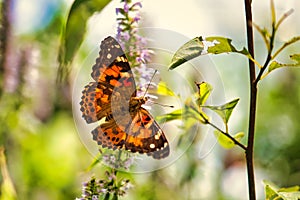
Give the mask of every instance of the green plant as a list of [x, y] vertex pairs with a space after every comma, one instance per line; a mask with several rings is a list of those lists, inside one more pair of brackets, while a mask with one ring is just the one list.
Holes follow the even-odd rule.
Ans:
[[[294, 62], [286, 63], [282, 63], [277, 60], [278, 55], [288, 46], [300, 40], [299, 36], [293, 38], [286, 42], [278, 49], [274, 49], [275, 36], [281, 24], [292, 12], [292, 10], [287, 12], [277, 21], [275, 9], [273, 0], [271, 0], [271, 9], [272, 17], [271, 32], [266, 28], [262, 28], [255, 24], [252, 20], [251, 0], [244, 0], [245, 7], [247, 30], [247, 39], [248, 47], [238, 51], [233, 45], [231, 39], [218, 36], [208, 37], [204, 38], [200, 36], [193, 39], [182, 46], [178, 50], [174, 55], [169, 68], [174, 69], [187, 61], [199, 56], [208, 54], [235, 53], [245, 56], [249, 59], [250, 100], [249, 113], [248, 136], [248, 143], [246, 147], [239, 141], [245, 134], [241, 132], [234, 135], [228, 133], [228, 121], [234, 108], [238, 101], [237, 99], [220, 106], [206, 106], [204, 104], [210, 93], [212, 87], [207, 83], [196, 83], [199, 91], [195, 102], [187, 101], [187, 109], [181, 112], [189, 112], [188, 116], [199, 120], [201, 123], [210, 125], [216, 129], [215, 133], [218, 137], [219, 143], [223, 146], [231, 149], [235, 144], [245, 151], [248, 175], [249, 197], [252, 200], [256, 199], [254, 171], [253, 157], [256, 117], [258, 83], [276, 69], [283, 67], [300, 67], [300, 54], [291, 54], [290, 59]], [[254, 53], [253, 27], [255, 27], [262, 37], [267, 49], [267, 57], [264, 64], [260, 64], [255, 58]], [[272, 190], [269, 183], [265, 183], [266, 187], [266, 199], [273, 199], [277, 198], [290, 199], [300, 198], [299, 193], [299, 187], [294, 187], [290, 190], [284, 191], [294, 193], [290, 196], [284, 196], [277, 193]], [[225, 130], [223, 130], [212, 123], [202, 108], [207, 108], [217, 113], [223, 120], [225, 126]], [[169, 119], [177, 119], [171, 116], [176, 113], [170, 113], [168, 116]], [[255, 73], [258, 69], [258, 74]]]

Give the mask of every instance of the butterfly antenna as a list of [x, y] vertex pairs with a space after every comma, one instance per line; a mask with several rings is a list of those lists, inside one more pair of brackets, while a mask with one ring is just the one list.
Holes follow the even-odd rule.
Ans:
[[154, 77], [157, 71], [158, 70], [155, 70], [148, 85], [147, 86], [147, 87], [143, 96], [143, 98], [146, 96], [147, 92]]
[[[147, 93], [147, 92], [154, 77], [157, 71], [158, 70], [155, 70], [147, 87], [143, 96], [143, 99]], [[170, 105], [161, 104], [156, 102], [151, 102], [154, 104], [161, 105], [159, 106], [174, 108], [174, 106]]]
[[162, 104], [155, 102], [151, 102], [154, 104], [155, 104], [159, 105], [163, 107], [167, 107], [174, 108], [174, 106], [172, 105]]

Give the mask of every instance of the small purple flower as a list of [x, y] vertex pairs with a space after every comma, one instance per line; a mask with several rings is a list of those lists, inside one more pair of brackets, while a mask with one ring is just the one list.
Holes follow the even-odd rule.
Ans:
[[133, 19], [134, 22], [138, 22], [141, 18], [140, 13], [137, 13], [135, 17]]
[[120, 8], [116, 8], [116, 15], [120, 14], [121, 12], [120, 13]]
[[127, 158], [124, 162], [124, 167], [127, 171], [133, 163], [134, 162], [134, 158], [132, 157]]
[[140, 6], [138, 7], [142, 8], [142, 6], [141, 2], [137, 2], [133, 4], [132, 7], [133, 8], [137, 6]]
[[145, 60], [141, 57], [136, 57], [136, 61], [141, 63], [145, 63]]
[[124, 42], [129, 41], [130, 37], [129, 33], [126, 32], [122, 34], [124, 35], [122, 36], [124, 40]]
[[128, 1], [125, 1], [124, 5], [123, 9], [124, 8], [125, 13], [128, 13], [130, 7], [129, 6], [127, 2]]

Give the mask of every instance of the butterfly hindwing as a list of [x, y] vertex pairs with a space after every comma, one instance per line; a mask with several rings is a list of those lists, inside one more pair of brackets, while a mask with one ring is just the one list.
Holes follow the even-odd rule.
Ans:
[[96, 82], [92, 82], [87, 85], [86, 85], [84, 90], [82, 91], [83, 95], [81, 99], [80, 106], [81, 104], [82, 117], [87, 121], [85, 122], [89, 123], [95, 122], [106, 116], [106, 113], [110, 113], [111, 107], [110, 103], [109, 98], [112, 94], [112, 89], [101, 84], [97, 84]]
[[157, 159], [163, 158], [169, 156], [169, 145], [167, 140], [162, 130], [154, 119], [146, 109], [140, 108], [137, 112], [128, 131], [128, 137], [125, 143], [125, 148], [133, 152], [145, 153]]

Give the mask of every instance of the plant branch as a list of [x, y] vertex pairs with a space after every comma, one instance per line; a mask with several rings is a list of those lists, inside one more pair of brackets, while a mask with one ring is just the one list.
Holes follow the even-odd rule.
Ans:
[[228, 127], [226, 123], [225, 127], [226, 125], [226, 132], [223, 131], [218, 127], [214, 124], [209, 121], [206, 116], [204, 116], [202, 112], [194, 107], [194, 106], [189, 107], [191, 108], [199, 115], [200, 119], [201, 122], [205, 124], [207, 124], [211, 126], [224, 135], [230, 139], [231, 139], [232, 142], [234, 142], [234, 144], [239, 146], [246, 151], [247, 149], [247, 147], [233, 137], [228, 133]]
[[229, 134], [228, 133], [223, 131], [219, 128], [213, 124], [208, 121], [207, 120], [207, 124], [211, 125], [211, 126], [227, 137], [231, 139], [234, 143], [235, 144], [239, 146], [246, 151], [247, 149], [247, 147], [245, 146]]
[[268, 66], [271, 60], [275, 58], [281, 51], [289, 45], [299, 40], [299, 36], [294, 38], [290, 41], [286, 43], [280, 48], [276, 51], [274, 55], [272, 57], [272, 52], [274, 47], [274, 43], [276, 32], [279, 26], [293, 11], [293, 9], [291, 9], [282, 16], [276, 24], [276, 22], [275, 7], [274, 9], [273, 1], [271, 1], [272, 5], [273, 16], [272, 23], [272, 31], [270, 39], [267, 58], [256, 79], [255, 82], [256, 86], [259, 81], [260, 81], [262, 77], [264, 72]]
[[[249, 114], [248, 137], [248, 143], [246, 153], [247, 170], [248, 176], [249, 199], [251, 200], [255, 200], [256, 198], [255, 185], [254, 166], [253, 159], [254, 143], [255, 125], [256, 111], [257, 89], [255, 69], [255, 64], [253, 61], [249, 60], [249, 65], [250, 87], [250, 109]], [[247, 40], [248, 50], [251, 56], [254, 58], [254, 45], [253, 36], [252, 15], [251, 0], [244, 0], [246, 17]]]
[[274, 46], [274, 41], [276, 33], [276, 24], [275, 20], [272, 24], [272, 30], [271, 34], [269, 47], [268, 52], [267, 58], [262, 68], [261, 68], [257, 77], [255, 80], [255, 85], [257, 85], [268, 65], [272, 58], [272, 53]]

